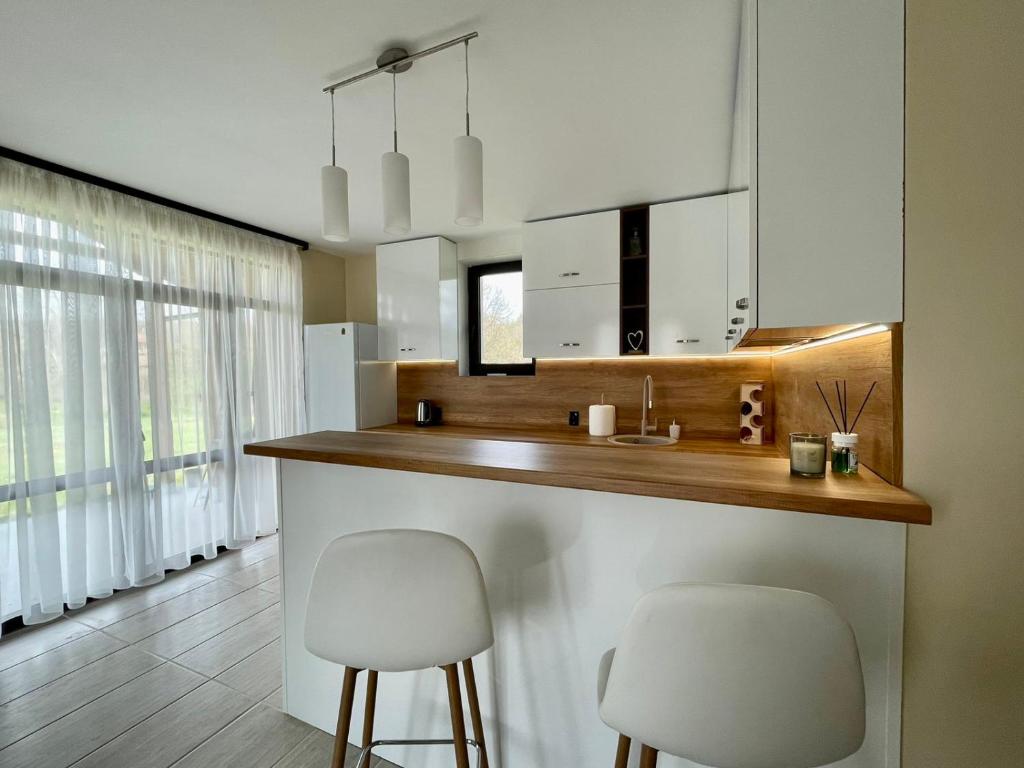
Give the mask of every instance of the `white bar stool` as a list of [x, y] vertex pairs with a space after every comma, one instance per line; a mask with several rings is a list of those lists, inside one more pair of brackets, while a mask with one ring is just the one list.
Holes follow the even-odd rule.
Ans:
[[632, 738], [641, 742], [640, 768], [655, 768], [659, 751], [718, 768], [810, 768], [834, 762], [855, 752], [864, 741], [865, 707], [862, 671], [854, 632], [831, 603], [814, 594], [777, 588], [720, 584], [673, 584], [646, 594], [637, 602], [617, 648], [604, 655], [597, 677], [601, 719], [620, 734], [615, 767], [626, 768]]
[[[493, 646], [493, 631], [482, 573], [473, 552], [457, 538], [431, 531], [398, 529], [366, 532], [343, 536], [330, 543], [319, 557], [308, 594], [304, 644], [312, 654], [345, 667], [331, 768], [344, 767], [357, 673], [368, 670], [362, 746], [356, 768], [368, 768], [374, 747], [387, 745], [454, 744], [457, 768], [469, 768], [468, 746], [477, 748], [479, 765], [487, 768], [487, 755], [471, 657]], [[420, 670], [439, 666], [446, 674], [453, 733], [453, 740], [372, 740], [378, 673]], [[463, 663], [474, 738], [466, 738], [457, 663]]]

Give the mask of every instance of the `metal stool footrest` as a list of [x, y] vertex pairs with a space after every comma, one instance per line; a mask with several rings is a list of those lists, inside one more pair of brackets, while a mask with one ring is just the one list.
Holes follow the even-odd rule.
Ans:
[[[374, 748], [385, 746], [406, 746], [411, 745], [415, 746], [428, 745], [454, 745], [455, 741], [451, 739], [420, 739], [392, 740], [385, 739], [372, 741], [368, 746], [362, 748], [357, 759], [355, 768], [370, 768], [370, 759]], [[477, 756], [477, 768], [481, 765], [482, 753], [480, 744], [474, 739], [466, 737], [465, 743], [476, 750]]]

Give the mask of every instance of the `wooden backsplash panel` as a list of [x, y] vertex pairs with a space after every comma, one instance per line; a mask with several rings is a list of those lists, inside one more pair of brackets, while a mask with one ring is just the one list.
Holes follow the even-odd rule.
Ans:
[[558, 427], [566, 424], [569, 410], [580, 410], [582, 428], [586, 428], [588, 405], [600, 402], [603, 392], [606, 402], [617, 406], [617, 429], [621, 432], [635, 431], [639, 427], [643, 378], [649, 373], [654, 378], [654, 408], [650, 414], [659, 419], [659, 432], [664, 433], [674, 417], [683, 427], [683, 436], [695, 438], [739, 439], [739, 384], [749, 380], [766, 381], [766, 442], [771, 440], [772, 409], [771, 362], [767, 356], [737, 356], [732, 358], [592, 360], [537, 361], [535, 377], [459, 377], [455, 363], [403, 363], [398, 365], [398, 414], [400, 422], [414, 422], [417, 401], [424, 397], [441, 406], [446, 424], [465, 426], [495, 426]]
[[890, 482], [899, 485], [902, 481], [902, 328], [896, 325], [891, 331], [772, 357], [776, 436], [782, 451], [788, 456], [788, 436], [790, 432], [814, 432], [830, 434], [836, 429], [814, 383], [819, 380], [835, 411], [835, 380], [846, 379], [851, 421], [873, 381], [878, 383], [858, 423], [860, 461]]

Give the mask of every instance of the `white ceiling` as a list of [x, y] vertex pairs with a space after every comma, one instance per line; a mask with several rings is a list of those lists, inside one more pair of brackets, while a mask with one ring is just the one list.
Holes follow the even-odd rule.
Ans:
[[399, 145], [411, 162], [413, 235], [441, 234], [460, 240], [510, 229], [523, 220], [718, 191], [727, 185], [740, 0], [375, 0], [371, 2], [282, 0], [110, 0], [84, 3], [61, 0], [34, 0], [6, 13], [0, 29], [0, 144], [27, 153], [309, 241], [314, 247], [339, 253], [366, 252], [387, 238], [381, 229], [379, 156], [391, 143], [391, 78], [381, 75], [337, 93], [338, 163], [349, 170], [352, 241], [338, 246], [320, 238], [319, 166], [330, 162], [328, 98], [322, 86], [372, 67], [378, 52], [395, 43], [414, 51], [476, 29], [481, 36], [470, 45], [473, 133], [483, 139], [485, 155], [485, 222], [471, 230], [453, 225], [452, 139], [463, 130], [463, 48], [457, 47], [420, 61], [398, 79]]

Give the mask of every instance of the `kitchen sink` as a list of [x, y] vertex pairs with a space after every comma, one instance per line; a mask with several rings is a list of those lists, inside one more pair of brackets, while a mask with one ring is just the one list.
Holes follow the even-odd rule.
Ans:
[[624, 434], [622, 435], [615, 435], [607, 438], [609, 442], [615, 445], [633, 447], [651, 447], [672, 445], [679, 441], [670, 437], [651, 435], [641, 435], [637, 434], [631, 435]]

